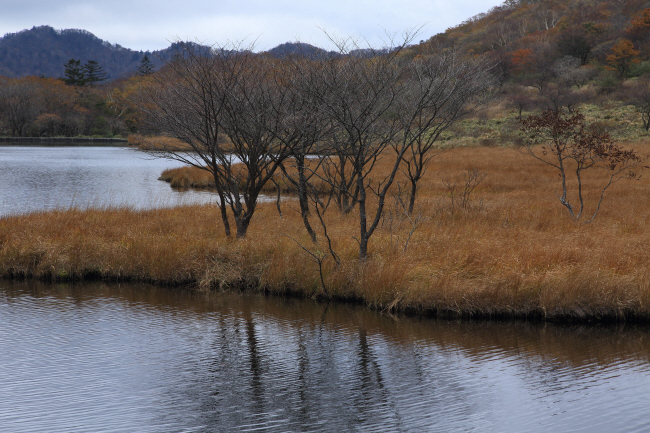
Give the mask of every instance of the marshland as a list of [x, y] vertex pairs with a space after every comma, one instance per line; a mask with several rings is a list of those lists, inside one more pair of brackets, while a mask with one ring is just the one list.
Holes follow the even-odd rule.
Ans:
[[[648, 260], [646, 223], [649, 179], [622, 180], [609, 190], [599, 213], [592, 223], [575, 222], [557, 199], [558, 175], [517, 148], [472, 147], [452, 149], [435, 157], [425, 182], [421, 186], [415, 210], [410, 216], [404, 209], [404, 197], [390, 196], [365, 263], [358, 263], [357, 216], [330, 209], [323, 214], [339, 263], [327, 256], [322, 263], [323, 283], [332, 298], [363, 303], [376, 310], [471, 317], [511, 317], [553, 319], [647, 320], [650, 291], [646, 267]], [[79, 209], [71, 208], [4, 216], [0, 221], [0, 268], [3, 278], [32, 278], [50, 281], [82, 280], [143, 281], [164, 285], [179, 285], [199, 290], [229, 289], [325, 298], [317, 261], [303, 247], [315, 254], [329, 251], [319, 229], [319, 242], [313, 245], [305, 230], [295, 195], [283, 194], [279, 210], [273, 198], [260, 203], [244, 240], [225, 236], [217, 207], [211, 203], [143, 210], [116, 207]], [[587, 212], [593, 212], [600, 186], [609, 174], [603, 169], [585, 181]], [[201, 170], [176, 170], [180, 176], [201, 175]], [[637, 143], [633, 146], [639, 153], [650, 152], [649, 144]], [[479, 175], [472, 190], [465, 191], [473, 175]]]

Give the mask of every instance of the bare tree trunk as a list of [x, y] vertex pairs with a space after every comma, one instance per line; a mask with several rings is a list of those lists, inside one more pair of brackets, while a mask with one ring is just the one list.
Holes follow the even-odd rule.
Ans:
[[307, 191], [308, 186], [305, 174], [305, 162], [303, 157], [298, 163], [299, 189], [298, 187], [299, 202], [303, 223], [313, 243], [316, 243], [317, 239], [316, 233], [311, 226], [309, 220], [309, 215], [310, 215]]
[[366, 192], [363, 186], [363, 178], [359, 175], [357, 179], [357, 184], [362, 183], [359, 186], [359, 196], [358, 200], [359, 212], [360, 227], [359, 252], [359, 259], [364, 262], [367, 258], [368, 250], [368, 238], [367, 223], [366, 200]]
[[579, 209], [578, 213], [575, 217], [576, 220], [580, 218], [582, 214], [584, 207], [584, 203], [582, 191], [581, 167], [578, 163], [578, 167], [576, 170], [576, 176], [578, 183], [578, 191], [579, 205]]
[[418, 177], [414, 177], [410, 179], [411, 185], [411, 190], [409, 196], [409, 201], [408, 210], [407, 212], [410, 216], [413, 212], [417, 189], [417, 183], [420, 179]]
[[212, 171], [213, 177], [219, 198], [219, 206], [221, 217], [224, 227], [225, 235], [230, 238], [231, 235], [231, 231], [227, 213], [227, 210], [225, 196], [219, 177], [216, 173], [217, 173], [216, 162], [213, 156], [213, 169]]
[[236, 238], [241, 239], [246, 237], [248, 226], [249, 228], [250, 218], [242, 217], [241, 218], [237, 218], [235, 219], [237, 232], [236, 234]]
[[309, 216], [309, 209], [305, 207], [306, 205], [305, 201], [300, 200], [301, 212], [303, 223], [312, 241], [312, 242], [316, 243], [317, 241], [317, 236], [315, 232], [311, 226], [308, 216]]
[[218, 188], [218, 193], [220, 202], [219, 206], [222, 220], [224, 226], [224, 230], [227, 237], [231, 237], [231, 231], [227, 213], [225, 198], [222, 188]]

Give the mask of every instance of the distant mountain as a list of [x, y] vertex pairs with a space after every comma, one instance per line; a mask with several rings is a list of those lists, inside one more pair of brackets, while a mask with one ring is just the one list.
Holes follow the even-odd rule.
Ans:
[[71, 58], [79, 59], [84, 63], [89, 60], [96, 60], [108, 75], [108, 79], [111, 80], [134, 73], [145, 53], [156, 66], [162, 65], [171, 55], [173, 51], [172, 47], [164, 50], [151, 52], [135, 51], [118, 45], [114, 45], [97, 37], [88, 31], [75, 29], [56, 30], [49, 26], [40, 26], [14, 33], [9, 33], [0, 38], [0, 75], [11, 77], [33, 76], [59, 77], [63, 76], [64, 64]]
[[327, 51], [321, 48], [305, 43], [297, 42], [291, 43], [287, 42], [267, 51], [267, 53], [276, 58], [282, 58], [291, 55], [299, 55], [311, 59], [319, 59], [332, 57], [338, 55], [338, 53], [333, 51]]
[[[86, 30], [73, 29], [57, 30], [49, 26], [40, 26], [14, 33], [9, 33], [0, 38], [0, 75], [11, 77], [35, 76], [60, 77], [64, 76], [64, 64], [71, 58], [81, 60], [82, 65], [89, 60], [96, 60], [108, 75], [108, 79], [112, 80], [133, 74], [146, 53], [155, 66], [159, 67], [174, 54], [182, 43], [174, 43], [165, 49], [151, 52], [136, 51], [102, 40]], [[333, 56], [337, 54], [305, 43], [284, 43], [266, 52], [274, 57], [279, 58], [289, 55], [301, 54], [313, 59]]]

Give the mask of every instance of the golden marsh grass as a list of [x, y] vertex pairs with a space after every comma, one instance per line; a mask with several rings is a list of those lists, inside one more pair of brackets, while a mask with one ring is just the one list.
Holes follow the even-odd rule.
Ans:
[[[216, 190], [214, 179], [211, 173], [206, 170], [195, 167], [188, 166], [173, 168], [164, 170], [159, 179], [170, 183], [171, 188], [186, 189], [192, 188], [201, 189]], [[297, 188], [287, 177], [281, 170], [277, 170], [273, 177], [274, 182], [267, 182], [261, 190], [261, 194], [277, 194], [278, 188], [282, 194], [288, 194], [292, 195], [297, 194]], [[242, 164], [235, 164], [233, 167], [234, 177], [242, 179], [240, 187], [243, 187], [243, 181], [246, 177], [246, 167]], [[312, 176], [310, 184], [320, 191], [328, 190], [327, 185], [319, 176]], [[289, 166], [286, 172], [295, 179], [298, 177], [296, 168]], [[317, 173], [322, 176], [322, 170], [318, 169]], [[309, 160], [307, 165], [309, 168]], [[315, 161], [312, 165], [316, 165]]]
[[[601, 212], [592, 224], [574, 223], [553, 193], [560, 187], [556, 172], [512, 148], [458, 148], [436, 157], [420, 188], [415, 214], [420, 220], [409, 239], [413, 226], [391, 197], [382, 224], [370, 241], [370, 257], [364, 265], [359, 263], [356, 239], [358, 220], [356, 214], [342, 215], [331, 209], [325, 215], [335, 248], [342, 260], [338, 268], [330, 258], [324, 262], [324, 275], [328, 290], [335, 299], [360, 301], [378, 310], [478, 316], [507, 317], [650, 319], [650, 260], [648, 222], [650, 211], [650, 187], [647, 173], [638, 181], [621, 181], [607, 191]], [[327, 251], [321, 234], [319, 245], [312, 245], [302, 225], [297, 201], [289, 199], [282, 202], [284, 217], [280, 217], [273, 203], [260, 203], [245, 240], [225, 238], [216, 206], [197, 206], [141, 211], [124, 209], [55, 211], [0, 218], [0, 274], [6, 278], [137, 280], [176, 285], [188, 285], [205, 290], [217, 288], [248, 289], [274, 293], [322, 296], [318, 268], [295, 241], [314, 251]], [[450, 193], [441, 180], [462, 183], [460, 176], [469, 169], [476, 169], [487, 176], [472, 193], [470, 207], [451, 209]], [[588, 211], [592, 209], [606, 173], [593, 171], [585, 181]], [[635, 149], [642, 155], [650, 154], [650, 144], [635, 144]]]

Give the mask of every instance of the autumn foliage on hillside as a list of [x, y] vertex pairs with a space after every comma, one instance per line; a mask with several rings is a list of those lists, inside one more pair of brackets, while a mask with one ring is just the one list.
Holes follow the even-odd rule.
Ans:
[[608, 56], [613, 55], [612, 48], [623, 40], [632, 45], [628, 52], [637, 51], [636, 60], [647, 60], [650, 55], [648, 44], [650, 40], [650, 9], [647, 1], [635, 0], [622, 1], [614, 0], [579, 0], [569, 1], [547, 0], [507, 0], [502, 5], [468, 19], [459, 25], [422, 42], [414, 51], [430, 45], [442, 48], [461, 47], [475, 54], [486, 54], [499, 61], [501, 72], [504, 78], [530, 71], [525, 66], [531, 66], [540, 74], [540, 68], [565, 56], [579, 58], [581, 65], [592, 64], [606, 65]]

